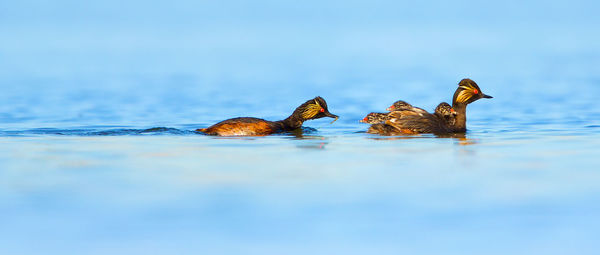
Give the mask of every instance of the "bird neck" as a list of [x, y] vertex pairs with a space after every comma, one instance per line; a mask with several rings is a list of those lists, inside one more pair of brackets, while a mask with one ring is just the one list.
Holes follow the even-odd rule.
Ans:
[[466, 110], [467, 104], [459, 103], [454, 102], [452, 108], [456, 111], [457, 115], [455, 117], [455, 122], [452, 128], [454, 132], [466, 132]]
[[276, 121], [281, 124], [283, 129], [286, 130], [293, 130], [301, 127], [303, 123], [305, 120], [301, 117], [294, 113], [284, 120]]

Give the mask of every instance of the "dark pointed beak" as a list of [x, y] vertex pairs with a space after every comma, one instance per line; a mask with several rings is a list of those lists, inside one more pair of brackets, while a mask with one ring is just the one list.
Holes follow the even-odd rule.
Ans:
[[327, 111], [327, 112], [324, 113], [326, 117], [334, 118], [334, 119], [331, 123], [335, 122], [339, 117], [339, 116], [332, 114], [331, 113]]
[[480, 95], [483, 97], [481, 98], [489, 98], [487, 99], [494, 98], [492, 96], [484, 94]]

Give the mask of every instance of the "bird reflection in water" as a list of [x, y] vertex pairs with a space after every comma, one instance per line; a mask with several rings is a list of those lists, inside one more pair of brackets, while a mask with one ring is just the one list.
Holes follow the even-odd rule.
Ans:
[[317, 130], [313, 128], [307, 127], [304, 127], [297, 129], [287, 132], [294, 137], [290, 137], [291, 139], [298, 140], [299, 144], [295, 146], [302, 149], [312, 149], [323, 150], [328, 143], [327, 139], [323, 136], [311, 135], [309, 134], [316, 132]]
[[452, 139], [457, 142], [455, 144], [463, 146], [477, 144], [477, 142], [475, 139], [467, 138], [466, 133], [455, 133], [453, 134], [444, 134], [440, 135], [426, 134], [419, 134], [405, 135], [389, 137], [383, 137], [379, 136], [375, 137], [370, 137], [367, 139], [378, 140], [395, 140], [416, 139], [440, 138], [447, 138]]

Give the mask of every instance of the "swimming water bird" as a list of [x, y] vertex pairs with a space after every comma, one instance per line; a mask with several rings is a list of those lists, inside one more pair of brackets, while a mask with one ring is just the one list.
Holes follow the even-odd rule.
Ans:
[[483, 98], [490, 99], [494, 97], [487, 95], [483, 93], [479, 87], [473, 80], [469, 79], [464, 79], [459, 82], [458, 87], [453, 96], [452, 107], [457, 113], [455, 123], [451, 126], [453, 133], [462, 133], [466, 132], [466, 109], [467, 105], [476, 101]]
[[425, 111], [417, 113], [411, 109], [400, 111], [393, 111], [387, 114], [383, 124], [373, 125], [368, 129], [367, 133], [370, 133], [384, 135], [392, 135], [415, 134], [425, 133], [444, 134], [451, 133], [451, 130], [448, 125], [454, 121], [456, 114], [455, 112], [448, 103], [443, 102], [436, 107], [433, 114], [431, 114]]
[[383, 123], [387, 120], [389, 119], [389, 113], [384, 113], [372, 112], [368, 114], [362, 119], [358, 121], [362, 123], [372, 124]]
[[[451, 133], [450, 123], [454, 123], [456, 113], [448, 103], [443, 102], [436, 107], [433, 114], [427, 113], [418, 115], [414, 114], [404, 114], [397, 117], [390, 118], [385, 124], [394, 127], [394, 129], [399, 130], [401, 134], [419, 134], [423, 133], [444, 134]], [[393, 111], [390, 115], [394, 113]]]
[[334, 118], [334, 122], [339, 116], [329, 113], [326, 101], [321, 97], [318, 96], [307, 101], [295, 109], [295, 111], [286, 119], [278, 121], [269, 121], [262, 119], [250, 117], [241, 117], [224, 120], [207, 128], [197, 129], [196, 131], [202, 132], [208, 135], [227, 136], [259, 136], [294, 130], [300, 128], [304, 121], [326, 117]]
[[435, 115], [440, 119], [444, 121], [445, 125], [449, 127], [454, 125], [456, 121], [456, 117], [457, 113], [448, 103], [444, 102], [443, 102], [438, 105], [434, 111], [434, 115]]
[[416, 107], [414, 107], [410, 104], [404, 101], [399, 100], [386, 109], [389, 113], [382, 113], [372, 112], [366, 115], [363, 119], [359, 120], [359, 122], [370, 124], [384, 123], [388, 120], [392, 118], [398, 118], [402, 115], [417, 115], [421, 116], [424, 114], [428, 114], [426, 110]]
[[[469, 79], [464, 79], [459, 82], [458, 87], [454, 94], [453, 99], [452, 107], [448, 108], [449, 104], [443, 103], [437, 106], [434, 114], [413, 110], [415, 107], [403, 101], [398, 101], [388, 109], [396, 110], [389, 113], [389, 119], [383, 124], [374, 124], [368, 129], [367, 133], [386, 135], [413, 134], [426, 133], [440, 134], [461, 133], [466, 132], [466, 106], [475, 101], [482, 98], [493, 98], [483, 93], [475, 82]], [[397, 111], [396, 108], [409, 109]]]
[[[444, 102], [439, 104], [435, 109], [433, 115], [422, 109], [414, 107], [403, 101], [397, 101], [394, 105], [387, 108], [396, 110], [386, 113], [370, 113], [363, 119], [360, 122], [372, 124], [367, 132], [375, 134], [386, 135], [418, 134], [421, 133], [450, 133], [448, 125], [454, 124], [456, 113], [449, 104]], [[401, 126], [396, 123], [405, 123], [407, 126]], [[398, 107], [398, 102], [401, 102], [401, 107]]]
[[405, 110], [416, 112], [414, 113], [423, 114], [428, 112], [424, 110], [424, 109], [412, 106], [412, 105], [404, 101], [400, 100], [399, 100], [395, 102], [389, 107], [385, 109], [390, 112], [397, 111], [407, 111]]
[[417, 134], [408, 129], [398, 129], [392, 125], [384, 123], [377, 123], [371, 125], [368, 130], [367, 133], [376, 134], [387, 136], [394, 136], [412, 134]]

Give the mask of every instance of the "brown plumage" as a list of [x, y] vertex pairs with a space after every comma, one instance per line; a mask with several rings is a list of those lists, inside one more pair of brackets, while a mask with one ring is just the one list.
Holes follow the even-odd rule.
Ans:
[[358, 121], [362, 123], [372, 124], [383, 123], [387, 120], [389, 119], [389, 113], [382, 113], [372, 112], [368, 114], [362, 119]]
[[453, 96], [453, 100], [452, 107], [457, 113], [455, 123], [451, 127], [453, 133], [462, 133], [466, 132], [466, 109], [467, 105], [478, 100], [482, 98], [492, 98], [494, 97], [484, 94], [478, 86], [473, 80], [469, 79], [464, 79], [459, 82], [458, 87]]
[[434, 116], [435, 114], [438, 118], [443, 120], [445, 125], [449, 127], [454, 125], [456, 121], [456, 117], [457, 113], [448, 103], [444, 102], [443, 102], [438, 105], [434, 111]]
[[208, 135], [229, 136], [259, 136], [288, 131], [290, 131], [301, 127], [304, 121], [326, 117], [336, 118], [334, 119], [337, 120], [338, 116], [330, 113], [328, 110], [327, 104], [323, 98], [319, 97], [316, 97], [307, 101], [298, 107], [288, 118], [278, 121], [270, 121], [262, 119], [250, 117], [241, 117], [224, 120], [207, 128], [197, 129], [196, 131], [202, 132]]
[[451, 132], [443, 123], [440, 119], [434, 115], [429, 114], [422, 116], [408, 116], [398, 119], [391, 119], [384, 123], [404, 132], [409, 131], [413, 133], [424, 133], [443, 134]]
[[282, 127], [275, 122], [267, 121], [263, 119], [248, 117], [239, 117], [226, 120], [218, 123], [210, 127], [196, 130], [204, 133], [209, 135], [230, 136], [250, 136], [263, 135], [275, 133], [282, 131]]
[[359, 122], [370, 124], [384, 123], [389, 120], [395, 118], [399, 118], [402, 116], [413, 115], [417, 115], [421, 116], [424, 114], [428, 114], [427, 111], [417, 107], [415, 107], [404, 101], [401, 100], [394, 102], [391, 106], [386, 109], [390, 112], [386, 113], [382, 113], [372, 112], [368, 114], [361, 120]]
[[379, 123], [371, 125], [367, 131], [367, 133], [383, 135], [388, 136], [406, 135], [411, 134], [419, 134], [410, 129], [404, 128], [399, 129], [391, 125], [383, 123]]
[[[396, 109], [386, 114], [384, 113], [370, 113], [360, 122], [365, 122], [373, 124], [382, 123], [379, 125], [372, 125], [367, 132], [375, 134], [388, 135], [416, 134], [421, 133], [437, 133], [441, 134], [450, 132], [448, 125], [455, 122], [455, 113], [449, 104], [444, 102], [439, 104], [436, 108], [433, 115], [420, 108], [413, 107], [409, 104], [403, 101], [398, 101], [392, 106], [387, 109]], [[401, 107], [398, 107], [398, 102], [402, 102]]]
[[394, 102], [391, 106], [386, 109], [387, 110], [391, 112], [398, 111], [411, 111], [420, 114], [424, 114], [428, 112], [424, 110], [424, 109], [412, 106], [412, 105], [402, 100], [397, 100], [399, 101]]
[[367, 132], [370, 133], [384, 135], [394, 135], [403, 134], [411, 132], [416, 133], [426, 133], [441, 134], [462, 133], [466, 131], [466, 106], [475, 101], [482, 98], [493, 98], [484, 94], [475, 82], [469, 79], [464, 79], [459, 82], [458, 87], [454, 94], [452, 107], [448, 104], [444, 102], [439, 104], [433, 114], [412, 109], [414, 108], [419, 109], [403, 101], [398, 101], [388, 109], [394, 110], [400, 108], [408, 110], [394, 111], [389, 113], [385, 124], [376, 124], [371, 126]]
[[434, 114], [426, 113], [417, 114], [411, 111], [410, 114], [404, 114], [400, 115], [396, 118], [392, 118], [385, 123], [404, 133], [423, 133], [444, 134], [451, 133], [451, 130], [447, 124], [446, 118], [452, 118], [452, 110], [449, 104], [445, 103], [440, 103], [436, 108]]

